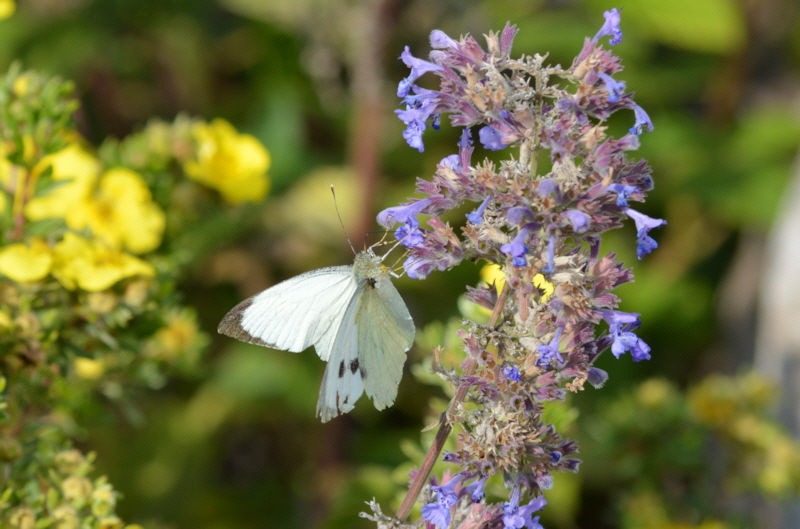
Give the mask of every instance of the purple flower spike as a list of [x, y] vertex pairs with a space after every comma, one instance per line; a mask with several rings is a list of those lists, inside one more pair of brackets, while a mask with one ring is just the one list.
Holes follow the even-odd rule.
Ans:
[[602, 72], [598, 72], [597, 74], [604, 83], [608, 92], [608, 101], [611, 103], [617, 102], [624, 93], [626, 85], [624, 81], [616, 81], [610, 76]]
[[635, 118], [635, 123], [629, 130], [630, 134], [641, 135], [645, 130], [650, 131], [655, 130], [649, 116], [643, 108], [636, 104], [634, 104], [630, 107], [634, 110]]
[[652, 252], [658, 245], [656, 241], [647, 234], [650, 230], [666, 224], [666, 221], [662, 219], [655, 219], [650, 217], [630, 208], [626, 208], [624, 211], [628, 216], [634, 220], [637, 231], [637, 258], [640, 259], [644, 256]]
[[612, 38], [608, 41], [612, 45], [618, 45], [622, 40], [622, 32], [620, 27], [621, 19], [619, 10], [616, 8], [604, 12], [603, 14], [605, 21], [603, 25], [592, 40], [596, 42], [600, 38], [604, 36], [609, 36]]

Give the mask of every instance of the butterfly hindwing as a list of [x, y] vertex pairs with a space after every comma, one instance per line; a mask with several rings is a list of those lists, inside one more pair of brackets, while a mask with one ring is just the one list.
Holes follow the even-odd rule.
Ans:
[[411, 317], [401, 297], [387, 276], [381, 276], [365, 285], [359, 300], [359, 306], [355, 321], [358, 332], [358, 349], [364, 388], [378, 411], [394, 404], [407, 353], [413, 343], [415, 328]]
[[313, 344], [320, 358], [327, 361], [331, 354], [331, 349], [349, 301], [353, 298], [357, 285], [353, 277], [351, 265], [325, 268], [305, 273], [277, 284], [243, 301], [226, 314], [218, 327], [218, 332], [246, 342], [299, 353]]
[[358, 332], [355, 321], [357, 313], [359, 296], [363, 287], [359, 286], [354, 294], [345, 310], [340, 324], [331, 348], [331, 352], [325, 371], [320, 389], [317, 407], [317, 415], [324, 423], [340, 414], [351, 411], [363, 392], [362, 373], [359, 358]]

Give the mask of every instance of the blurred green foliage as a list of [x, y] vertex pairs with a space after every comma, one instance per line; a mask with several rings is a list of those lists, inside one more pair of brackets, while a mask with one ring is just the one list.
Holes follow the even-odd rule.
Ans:
[[[327, 189], [335, 182], [339, 206], [355, 246], [375, 240], [374, 213], [411, 195], [415, 176], [425, 177], [457, 141], [448, 126], [426, 138], [427, 151], [419, 156], [405, 145], [393, 115], [395, 83], [407, 73], [396, 57], [407, 43], [417, 55], [425, 55], [429, 30], [481, 34], [511, 21], [520, 27], [515, 53], [549, 52], [552, 62], [568, 63], [611, 4], [594, 0], [570, 4], [512, 0], [439, 2], [200, 0], [194, 1], [28, 0], [0, 24], [0, 69], [6, 72], [0, 120], [4, 159], [31, 173], [39, 161], [76, 141], [53, 131], [75, 128], [87, 141], [78, 141], [103, 170], [120, 166], [135, 172], [166, 216], [159, 248], [138, 255], [154, 273], [129, 276], [98, 292], [66, 289], [50, 274], [31, 284], [4, 279], [0, 286], [5, 415], [0, 443], [4, 466], [18, 464], [20, 480], [45, 475], [54, 493], [26, 489], [26, 501], [56, 518], [93, 512], [87, 499], [66, 504], [65, 478], [79, 478], [83, 492], [115, 487], [115, 516], [153, 528], [342, 527], [368, 526], [356, 516], [372, 495], [390, 506], [433, 433], [418, 430], [438, 418], [447, 397], [426, 371], [434, 345], [444, 345], [440, 360], [456, 366], [459, 350], [453, 335], [464, 285], [479, 281], [478, 267], [468, 266], [421, 281], [397, 281], [421, 331], [409, 365], [422, 362], [402, 383], [396, 406], [379, 414], [366, 405], [327, 426], [314, 422], [313, 408], [322, 367], [315, 355], [277, 353], [211, 336], [221, 315], [239, 299], [294, 273], [351, 259]], [[642, 336], [654, 349], [647, 365], [601, 358], [612, 377], [603, 391], [587, 392], [553, 413], [580, 439], [583, 472], [556, 482], [544, 520], [545, 527], [722, 528], [743, 526], [752, 513], [711, 509], [752, 493], [765, 502], [797, 493], [797, 476], [788, 471], [796, 447], [767, 418], [769, 407], [751, 377], [703, 379], [710, 370], [734, 375], [749, 365], [733, 348], [753, 349], [720, 333], [715, 297], [743, 234], [768, 231], [800, 140], [796, 102], [800, 41], [797, 6], [790, 0], [772, 0], [754, 5], [713, 0], [622, 2], [624, 78], [656, 125], [638, 152], [653, 165], [656, 184], [647, 213], [668, 220], [655, 253], [634, 266], [637, 282], [620, 289], [624, 309], [643, 314]], [[258, 205], [229, 205], [212, 189], [186, 177], [183, 161], [194, 157], [198, 140], [191, 129], [220, 115], [266, 144], [272, 157], [270, 195]], [[24, 241], [35, 255], [35, 236], [52, 248], [65, 234], [66, 220], [41, 219], [16, 232], [13, 192], [5, 200], [4, 246]], [[17, 442], [22, 413], [50, 426], [36, 447]], [[633, 264], [634, 234], [627, 227], [603, 243]], [[29, 515], [5, 495], [0, 498], [0, 512], [22, 528]], [[61, 187], [53, 167], [38, 172], [36, 194]], [[53, 454], [79, 454], [80, 468], [63, 474]], [[73, 83], [80, 105], [67, 97]]]

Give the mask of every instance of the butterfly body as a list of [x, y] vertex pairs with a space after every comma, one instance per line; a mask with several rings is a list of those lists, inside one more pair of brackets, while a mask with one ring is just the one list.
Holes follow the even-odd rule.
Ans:
[[337, 266], [311, 271], [287, 280], [243, 301], [228, 312], [219, 325], [218, 332], [243, 341], [298, 353], [313, 345], [321, 359], [328, 362], [320, 389], [317, 414], [323, 422], [353, 409], [355, 402], [365, 390], [378, 410], [391, 406], [395, 399], [407, 353], [413, 342], [415, 328], [404, 302], [391, 282], [391, 273], [370, 249], [357, 253], [353, 266]]

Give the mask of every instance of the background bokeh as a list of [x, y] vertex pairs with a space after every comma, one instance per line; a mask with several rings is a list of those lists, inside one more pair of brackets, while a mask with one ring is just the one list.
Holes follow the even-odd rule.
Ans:
[[[737, 375], [755, 364], [762, 277], [768, 263], [767, 242], [789, 184], [800, 137], [800, 5], [795, 1], [656, 0], [547, 2], [532, 0], [441, 1], [207, 0], [23, 0], [12, 17], [0, 22], [0, 68], [19, 60], [28, 69], [52, 73], [74, 81], [82, 108], [77, 115], [80, 132], [96, 145], [109, 137], [123, 138], [142, 129], [153, 117], [171, 121], [180, 113], [208, 118], [220, 116], [261, 140], [271, 154], [271, 193], [206, 240], [183, 241], [203, 248], [178, 282], [184, 301], [198, 310], [200, 327], [212, 337], [198, 372], [171, 377], [161, 390], [138, 392], [132, 410], [121, 411], [112, 403], [93, 407], [81, 426], [78, 445], [98, 453], [95, 465], [124, 496], [116, 511], [125, 519], [156, 528], [368, 527], [356, 514], [372, 496], [389, 503], [403, 485], [408, 459], [419, 451], [419, 431], [431, 418], [430, 398], [443, 397], [440, 388], [406, 375], [395, 407], [380, 414], [362, 401], [352, 414], [322, 426], [313, 417], [322, 365], [313, 353], [297, 355], [268, 351], [215, 335], [216, 323], [235, 302], [283, 278], [320, 266], [347, 263], [352, 256], [338, 222], [328, 186], [334, 183], [343, 220], [356, 248], [379, 239], [374, 213], [413, 194], [415, 177], [427, 178], [438, 160], [453, 151], [458, 132], [445, 127], [426, 136], [426, 151], [418, 155], [401, 138], [402, 123], [394, 117], [396, 84], [407, 72], [397, 57], [407, 43], [417, 57], [427, 54], [429, 32], [436, 27], [452, 35], [499, 30], [507, 20], [520, 26], [514, 53], [549, 52], [550, 61], [566, 65], [601, 24], [603, 9], [622, 7], [624, 41], [615, 51], [623, 58], [625, 81], [652, 118], [656, 130], [643, 136], [640, 154], [652, 164], [656, 185], [645, 212], [670, 223], [655, 235], [661, 247], [641, 263], [635, 260], [632, 227], [625, 227], [605, 242], [635, 269], [636, 282], [620, 289], [623, 310], [642, 313], [642, 337], [653, 347], [653, 360], [636, 364], [606, 356], [599, 362], [612, 376], [603, 391], [587, 390], [569, 402], [581, 412], [569, 420], [569, 434], [580, 440], [584, 461], [580, 476], [562, 481], [545, 527], [646, 527], [635, 521], [652, 516], [646, 493], [626, 502], [618, 498], [633, 489], [658, 491], [683, 503], [689, 480], [696, 478], [713, 498], [714, 479], [703, 465], [713, 436], [688, 424], [679, 406], [713, 373]], [[420, 281], [403, 279], [396, 282], [420, 328], [458, 316], [457, 297], [478, 280], [478, 268], [467, 266]], [[744, 491], [747, 501], [732, 508], [765, 516], [793, 499], [765, 500]], [[746, 395], [747, 379], [730, 379], [721, 391]], [[430, 348], [416, 347], [410, 355], [412, 364], [430, 355]], [[779, 396], [793, 390], [780, 383], [772, 389]], [[446, 331], [429, 329], [425, 337], [433, 340]], [[697, 516], [684, 527], [700, 527], [704, 516]], [[675, 490], [661, 488], [665, 474]], [[702, 507], [682, 504], [691, 514]]]

